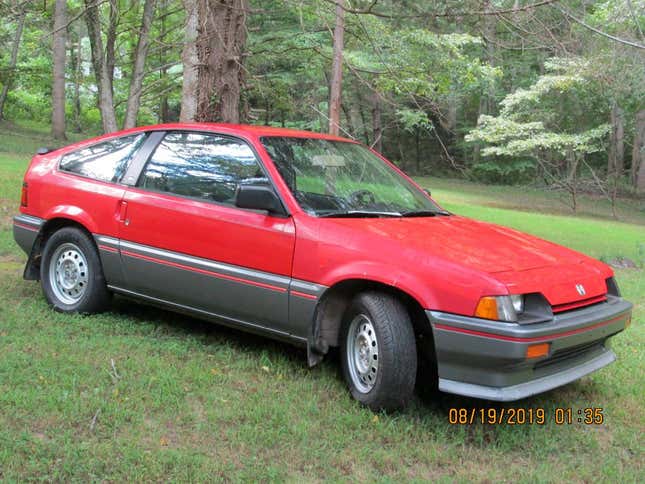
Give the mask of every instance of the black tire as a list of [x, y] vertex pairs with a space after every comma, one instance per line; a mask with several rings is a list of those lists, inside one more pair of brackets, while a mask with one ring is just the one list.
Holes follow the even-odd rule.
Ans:
[[[40, 278], [43, 291], [48, 302], [55, 310], [67, 313], [84, 313], [89, 314], [103, 311], [108, 308], [111, 298], [111, 294], [107, 288], [99, 256], [94, 243], [88, 235], [80, 229], [72, 227], [65, 227], [52, 234], [46, 241], [42, 256], [40, 267]], [[87, 264], [82, 263], [81, 268], [88, 268], [82, 274], [85, 279], [81, 283], [83, 292], [79, 292], [77, 300], [69, 301], [63, 300], [58, 294], [62, 291], [52, 286], [53, 282], [50, 276], [52, 268], [52, 257], [65, 247], [73, 247], [78, 250], [78, 254], [84, 258]]]
[[[345, 314], [341, 330], [341, 361], [343, 374], [353, 398], [374, 411], [392, 411], [404, 408], [413, 396], [417, 371], [417, 352], [413, 328], [408, 311], [400, 301], [389, 294], [369, 291], [357, 295]], [[364, 361], [378, 361], [378, 367], [375, 372], [376, 376], [373, 380], [367, 380], [372, 373], [366, 371], [367, 377], [362, 379], [356, 370], [360, 366], [357, 355], [352, 363], [348, 345], [354, 352], [355, 341], [363, 342], [360, 336], [354, 337], [356, 330], [365, 334], [374, 328], [377, 354], [370, 354]], [[370, 340], [365, 347], [371, 347], [375, 342]], [[367, 321], [363, 317], [367, 317], [371, 325], [367, 325]]]

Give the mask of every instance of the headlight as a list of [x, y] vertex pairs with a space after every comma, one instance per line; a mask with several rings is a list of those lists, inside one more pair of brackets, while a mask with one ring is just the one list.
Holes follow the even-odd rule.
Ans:
[[506, 321], [509, 322], [517, 322], [520, 314], [524, 311], [524, 295], [509, 295], [507, 296], [490, 296], [482, 297], [479, 302], [475, 311], [475, 316], [486, 319]]

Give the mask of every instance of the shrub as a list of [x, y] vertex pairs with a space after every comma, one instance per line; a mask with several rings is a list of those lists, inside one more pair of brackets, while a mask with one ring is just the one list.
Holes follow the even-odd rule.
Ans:
[[534, 162], [528, 160], [506, 161], [495, 160], [478, 163], [471, 168], [469, 172], [470, 177], [475, 180], [490, 184], [504, 184], [509, 185], [522, 183], [529, 179], [533, 179], [536, 172], [536, 167]]

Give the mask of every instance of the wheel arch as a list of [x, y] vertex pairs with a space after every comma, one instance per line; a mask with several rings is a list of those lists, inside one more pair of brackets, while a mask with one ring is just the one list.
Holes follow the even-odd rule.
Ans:
[[94, 244], [94, 239], [89, 229], [81, 222], [72, 218], [62, 216], [58, 216], [49, 219], [42, 225], [32, 247], [23, 275], [26, 280], [40, 280], [40, 265], [43, 249], [49, 237], [57, 231], [65, 227], [70, 227], [77, 228], [87, 234]]
[[314, 312], [311, 330], [308, 340], [308, 360], [311, 367], [320, 362], [330, 347], [336, 347], [340, 345], [340, 330], [345, 313], [355, 296], [361, 292], [370, 291], [384, 292], [393, 296], [403, 303], [409, 314], [412, 322], [418, 347], [424, 348], [428, 345], [432, 352], [430, 356], [434, 357], [434, 345], [431, 326], [421, 302], [407, 291], [403, 289], [377, 280], [362, 278], [352, 278], [339, 281], [327, 288], [319, 300]]

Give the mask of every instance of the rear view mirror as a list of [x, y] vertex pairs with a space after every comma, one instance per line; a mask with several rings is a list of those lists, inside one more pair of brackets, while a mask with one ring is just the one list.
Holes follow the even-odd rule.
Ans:
[[235, 198], [235, 205], [240, 208], [259, 210], [265, 210], [271, 214], [280, 215], [287, 215], [281, 201], [271, 186], [261, 185], [239, 185], [236, 191]]

